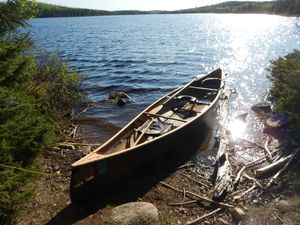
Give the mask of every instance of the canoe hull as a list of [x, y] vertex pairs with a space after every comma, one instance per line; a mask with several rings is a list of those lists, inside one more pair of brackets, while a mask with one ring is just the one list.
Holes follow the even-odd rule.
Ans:
[[134, 151], [128, 151], [103, 160], [92, 162], [92, 163], [72, 168], [72, 172], [70, 188], [70, 196], [73, 203], [77, 205], [84, 205], [96, 200], [100, 199], [111, 192], [120, 190], [120, 185], [124, 185], [139, 172], [144, 169], [148, 168], [166, 156], [170, 157], [171, 155], [186, 154], [192, 150], [185, 148], [197, 138], [202, 138], [196, 135], [203, 135], [201, 131], [211, 126], [216, 106], [209, 109], [204, 115], [198, 118], [191, 123], [176, 132], [172, 133], [164, 138], [135, 149]]

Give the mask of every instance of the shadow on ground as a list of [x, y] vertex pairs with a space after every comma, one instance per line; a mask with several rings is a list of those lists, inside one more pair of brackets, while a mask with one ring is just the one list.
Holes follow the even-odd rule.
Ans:
[[203, 129], [203, 126], [201, 131], [195, 132], [194, 136], [189, 140], [194, 140], [193, 142], [185, 145], [183, 151], [179, 154], [162, 158], [152, 164], [151, 167], [141, 169], [135, 173], [133, 177], [129, 180], [127, 184], [120, 184], [117, 191], [110, 192], [105, 194], [101, 201], [97, 200], [89, 205], [82, 207], [77, 206], [73, 204], [70, 204], [64, 208], [47, 223], [47, 225], [54, 225], [59, 224], [64, 225], [73, 224], [86, 218], [92, 215], [108, 206], [117, 206], [125, 203], [137, 201], [141, 198], [161, 181], [167, 178], [178, 169], [178, 167], [189, 161], [197, 151], [207, 148], [208, 144], [211, 140], [211, 131], [207, 128]]

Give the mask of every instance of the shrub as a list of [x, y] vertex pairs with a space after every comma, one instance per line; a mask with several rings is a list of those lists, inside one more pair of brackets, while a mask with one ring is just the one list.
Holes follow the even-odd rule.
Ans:
[[78, 74], [75, 70], [71, 69], [69, 65], [63, 62], [57, 55], [43, 52], [36, 57], [35, 62], [35, 66], [33, 74], [31, 79], [32, 81], [30, 85], [30, 93], [36, 97], [38, 106], [42, 112], [46, 114], [54, 120], [58, 120], [62, 119], [64, 115], [72, 113], [72, 109], [80, 103], [83, 97], [82, 89], [80, 87], [80, 81], [82, 76]]
[[300, 130], [300, 76], [300, 51], [296, 50], [295, 51], [285, 56], [271, 62], [271, 66], [268, 70], [270, 74], [269, 73], [269, 78], [272, 82], [271, 94], [276, 100], [276, 107], [280, 110], [287, 113], [289, 116], [294, 130], [299, 132]]

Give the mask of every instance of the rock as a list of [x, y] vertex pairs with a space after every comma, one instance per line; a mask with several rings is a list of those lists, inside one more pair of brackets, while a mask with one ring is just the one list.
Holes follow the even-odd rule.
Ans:
[[256, 113], [259, 114], [268, 114], [272, 112], [271, 107], [271, 105], [269, 104], [263, 103], [259, 103], [254, 105], [250, 108]]
[[112, 224], [117, 225], [142, 225], [140, 224], [147, 225], [157, 225], [159, 221], [158, 216], [158, 210], [153, 204], [145, 202], [134, 202], [130, 203], [124, 204], [114, 208], [112, 211], [112, 217], [111, 215], [112, 223]]
[[273, 128], [281, 127], [287, 124], [288, 124], [288, 115], [284, 113], [275, 113], [271, 115], [266, 121], [266, 125], [270, 127], [275, 127]]
[[129, 95], [122, 91], [115, 91], [110, 93], [108, 98], [107, 101], [117, 105], [123, 105], [129, 102], [130, 102], [131, 99]]
[[291, 207], [291, 206], [287, 200], [280, 200], [278, 203], [278, 209], [281, 213], [285, 213], [289, 211], [290, 211]]

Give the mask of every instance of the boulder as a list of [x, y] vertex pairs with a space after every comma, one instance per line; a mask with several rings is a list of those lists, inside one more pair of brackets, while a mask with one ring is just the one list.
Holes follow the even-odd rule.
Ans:
[[157, 225], [159, 221], [158, 216], [158, 210], [153, 204], [145, 202], [130, 202], [132, 203], [127, 203], [114, 208], [112, 211], [111, 220], [112, 218], [112, 224], [117, 225], [142, 225], [140, 224], [147, 225]]

